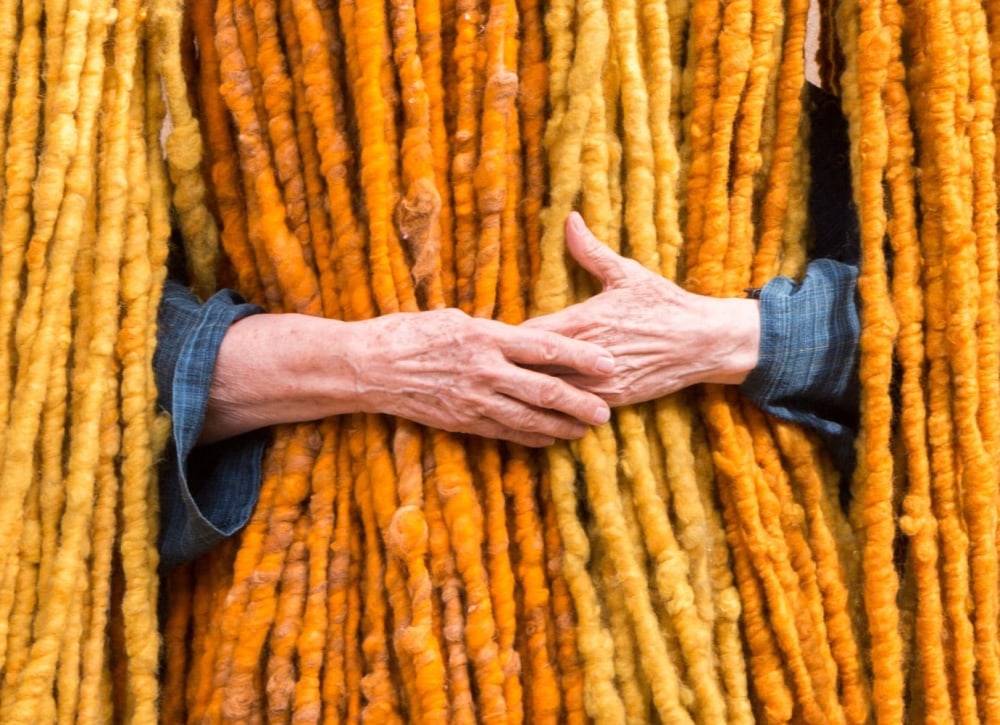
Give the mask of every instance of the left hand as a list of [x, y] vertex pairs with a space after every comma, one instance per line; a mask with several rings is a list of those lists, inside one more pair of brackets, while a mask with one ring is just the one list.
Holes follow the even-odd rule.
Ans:
[[613, 355], [616, 367], [611, 375], [598, 377], [565, 370], [561, 377], [575, 386], [593, 392], [615, 407], [655, 399], [690, 385], [703, 382], [739, 384], [757, 364], [760, 333], [759, 302], [748, 299], [722, 299], [693, 294], [645, 268], [633, 260], [619, 256], [594, 237], [578, 214], [572, 213], [567, 222], [567, 246], [575, 260], [602, 283], [603, 291], [590, 299], [553, 314], [529, 320], [524, 325], [595, 343]]

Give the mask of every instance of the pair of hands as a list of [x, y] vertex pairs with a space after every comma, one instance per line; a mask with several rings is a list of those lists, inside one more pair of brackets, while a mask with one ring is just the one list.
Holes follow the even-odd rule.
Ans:
[[456, 310], [381, 318], [375, 346], [397, 361], [385, 360], [382, 367], [393, 375], [373, 381], [375, 386], [363, 396], [375, 411], [388, 412], [439, 428], [507, 439], [533, 446], [550, 444], [555, 438], [579, 438], [589, 425], [605, 423], [610, 417], [610, 407], [652, 400], [698, 382], [739, 383], [756, 364], [759, 339], [757, 301], [705, 297], [692, 294], [631, 260], [617, 255], [593, 236], [578, 213], [567, 220], [567, 247], [576, 261], [602, 283], [602, 293], [557, 313], [535, 318], [516, 327], [469, 317]]
[[556, 438], [579, 438], [589, 426], [608, 421], [610, 407], [654, 399], [698, 382], [739, 383], [756, 364], [759, 341], [759, 313], [754, 300], [712, 298], [695, 295], [608, 249], [589, 232], [579, 215], [572, 214], [567, 223], [567, 245], [575, 260], [601, 282], [604, 291], [584, 302], [514, 327], [486, 319], [472, 318], [455, 309], [395, 314], [361, 322], [344, 323], [294, 315], [260, 315], [247, 318], [232, 327], [220, 348], [201, 442], [207, 442], [272, 423], [307, 420], [349, 412], [389, 413], [440, 429], [505, 439], [531, 446], [549, 445]]

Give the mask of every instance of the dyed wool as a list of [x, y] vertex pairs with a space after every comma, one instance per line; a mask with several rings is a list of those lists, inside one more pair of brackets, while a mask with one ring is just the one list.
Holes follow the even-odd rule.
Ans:
[[[198, 294], [228, 283], [269, 310], [361, 321], [383, 313], [452, 308], [514, 324], [590, 297], [594, 282], [566, 261], [564, 219], [575, 208], [612, 248], [697, 293], [730, 297], [804, 265], [810, 236], [808, 126], [804, 105], [806, 0], [639, 0], [533, 0], [155, 1], [147, 8], [131, 0], [0, 0], [0, 336], [0, 412], [5, 417], [0, 454], [0, 708], [3, 722], [61, 721], [634, 723], [988, 721], [998, 720], [997, 576], [1000, 313], [997, 297], [996, 102], [1000, 3], [821, 1], [820, 75], [840, 96], [849, 127], [860, 245], [862, 425], [849, 516], [840, 509], [835, 472], [819, 444], [796, 426], [768, 418], [733, 390], [714, 385], [617, 411], [611, 422], [543, 452], [443, 433], [374, 414], [280, 427], [266, 458], [259, 502], [239, 537], [171, 575], [159, 657], [155, 463], [167, 437], [150, 371], [172, 204]], [[902, 370], [898, 400], [891, 393], [894, 359]], [[159, 136], [168, 110], [173, 124], [161, 153]]]

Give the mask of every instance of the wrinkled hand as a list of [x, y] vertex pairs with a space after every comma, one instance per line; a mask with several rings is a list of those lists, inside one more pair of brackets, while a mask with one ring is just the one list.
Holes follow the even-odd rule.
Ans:
[[617, 255], [594, 237], [578, 214], [572, 214], [567, 222], [567, 245], [574, 259], [601, 282], [604, 291], [588, 300], [523, 324], [528, 328], [553, 332], [599, 345], [615, 357], [614, 374], [598, 377], [579, 370], [560, 374], [566, 382], [597, 394], [613, 406], [649, 401], [699, 382], [739, 384], [757, 363], [760, 331], [758, 303], [754, 300], [711, 298], [690, 293], [629, 259]]
[[591, 342], [577, 341], [543, 330], [509, 326], [496, 321], [474, 318], [454, 309], [430, 312], [393, 314], [364, 322], [365, 329], [354, 328], [354, 344], [364, 346], [353, 359], [364, 362], [356, 367], [357, 394], [363, 411], [390, 413], [436, 428], [514, 441], [531, 446], [548, 445], [555, 438], [579, 438], [588, 425], [605, 423], [611, 414], [605, 402], [595, 395], [578, 389], [564, 380], [523, 366], [546, 366], [569, 370], [587, 381], [601, 381], [615, 365], [608, 353]]

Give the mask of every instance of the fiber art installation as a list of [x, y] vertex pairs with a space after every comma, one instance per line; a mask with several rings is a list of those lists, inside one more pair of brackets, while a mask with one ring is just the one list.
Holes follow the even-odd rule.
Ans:
[[996, 0], [820, 0], [818, 65], [823, 87], [837, 94], [849, 127], [853, 199], [860, 220], [861, 426], [849, 492], [815, 434], [763, 413], [731, 386], [701, 385], [646, 404], [616, 408], [609, 423], [542, 450], [435, 430], [389, 416], [358, 414], [276, 428], [264, 462], [260, 494], [249, 525], [203, 558], [159, 573], [157, 468], [171, 431], [158, 406], [151, 365], [172, 227], [182, 241], [190, 284], [202, 298], [229, 286], [267, 310], [350, 320], [445, 307], [511, 324], [561, 310], [600, 291], [566, 253], [565, 219], [575, 209], [608, 246], [698, 294], [736, 298], [780, 275], [802, 277], [815, 229], [808, 202], [812, 173], [806, 75], [807, 0], [0, 0], [0, 632], [0, 723], [373, 723], [1000, 723], [1000, 518], [1000, 302], [998, 298], [996, 94], [1000, 81], [1000, 3]]

